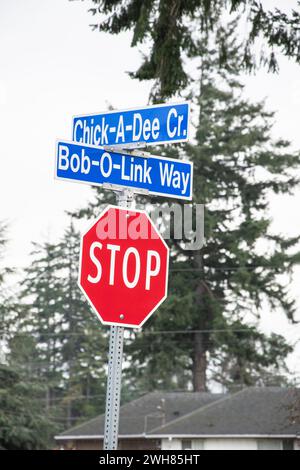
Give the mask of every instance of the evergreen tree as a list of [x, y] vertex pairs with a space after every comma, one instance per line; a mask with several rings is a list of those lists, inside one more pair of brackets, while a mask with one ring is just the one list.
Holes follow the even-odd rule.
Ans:
[[107, 341], [100, 324], [89, 308], [77, 284], [78, 274], [80, 237], [72, 222], [59, 243], [35, 244], [31, 264], [25, 271], [18, 321], [18, 333], [11, 343], [11, 355], [16, 366], [20, 367], [43, 385], [46, 391], [44, 405], [51, 418], [68, 427], [74, 424], [82, 418], [87, 418], [103, 411], [105, 402], [105, 381], [106, 345]]
[[[207, 39], [201, 41], [202, 52], [200, 88], [198, 99], [200, 114], [196, 137], [196, 145], [186, 145], [186, 156], [194, 162], [194, 187], [193, 202], [205, 204], [205, 246], [199, 251], [184, 251], [183, 243], [173, 240], [172, 245], [171, 270], [169, 301], [162, 306], [161, 313], [153, 319], [152, 329], [165, 330], [170, 324], [174, 330], [183, 329], [185, 324], [194, 332], [189, 335], [173, 334], [164, 342], [155, 335], [133, 343], [132, 361], [140, 364], [154, 361], [151, 371], [156, 368], [160, 354], [168, 354], [169, 368], [174, 371], [175, 364], [191, 369], [194, 391], [205, 390], [207, 386], [207, 371], [224, 353], [227, 361], [233, 358], [239, 372], [234, 376], [231, 370], [231, 379], [246, 385], [258, 382], [263, 370], [273, 365], [279, 370], [290, 349], [281, 336], [272, 335], [268, 338], [248, 327], [244, 320], [250, 313], [259, 317], [263, 303], [267, 299], [272, 309], [281, 308], [289, 319], [293, 320], [295, 305], [278, 275], [290, 272], [297, 259], [297, 245], [300, 237], [286, 238], [272, 233], [267, 212], [268, 202], [274, 193], [291, 193], [298, 183], [295, 171], [299, 166], [299, 154], [289, 153], [289, 142], [281, 140], [273, 142], [270, 135], [273, 113], [265, 111], [263, 103], [250, 103], [242, 97], [242, 85], [239, 80], [240, 47], [234, 39], [235, 21], [226, 28], [219, 28], [214, 45]], [[227, 67], [220, 69], [218, 55], [219, 43], [225, 44], [227, 52]]]
[[[31, 255], [31, 264], [25, 270], [20, 297], [20, 305], [18, 319], [18, 333], [22, 342], [28, 335], [33, 338], [27, 342], [31, 345], [31, 351], [28, 347], [28, 362], [31, 354], [32, 372], [43, 384], [45, 389], [45, 409], [49, 412], [53, 403], [56, 403], [62, 382], [63, 369], [60, 334], [62, 328], [63, 318], [61, 311], [63, 298], [63, 292], [60, 274], [62, 260], [57, 245], [48, 242], [41, 244], [34, 243]], [[12, 349], [14, 359], [21, 359], [18, 354], [19, 345]], [[26, 362], [22, 365], [26, 368], [31, 364]]]
[[[43, 412], [43, 406], [41, 400], [43, 391], [41, 386], [36, 382], [32, 380], [32, 375], [28, 376], [27, 371], [16, 368], [11, 352], [11, 345], [17, 339], [16, 334], [17, 303], [8, 285], [8, 275], [13, 273], [13, 269], [6, 266], [4, 259], [7, 241], [5, 224], [1, 223], [0, 230], [0, 344], [0, 448], [7, 449], [31, 449], [46, 448], [55, 429]], [[23, 341], [17, 343], [23, 346], [19, 351], [19, 355], [25, 354], [28, 348]]]
[[243, 322], [238, 321], [233, 324], [228, 325], [224, 331], [212, 334], [214, 350], [211, 355], [209, 376], [211, 380], [220, 384], [230, 390], [235, 390], [240, 387], [249, 386], [281, 386], [290, 384], [288, 369], [286, 366], [286, 356], [294, 350], [282, 336], [272, 333], [269, 337], [259, 331], [256, 327], [247, 325]]
[[4, 342], [9, 333], [8, 330], [10, 323], [10, 319], [13, 314], [13, 300], [12, 295], [8, 288], [7, 279], [14, 271], [13, 269], [8, 267], [5, 262], [5, 254], [7, 243], [7, 225], [3, 222], [0, 221], [0, 348], [5, 346], [1, 344], [1, 338]]
[[[224, 28], [220, 26], [213, 42], [212, 34], [203, 36], [197, 45], [201, 58], [201, 76], [195, 101], [200, 110], [195, 143], [178, 148], [166, 148], [166, 156], [176, 158], [183, 154], [194, 162], [194, 187], [193, 202], [205, 204], [205, 246], [200, 250], [185, 250], [185, 243], [174, 239], [170, 241], [171, 249], [169, 295], [157, 314], [148, 321], [146, 333], [132, 334], [133, 340], [129, 350], [129, 373], [134, 383], [147, 389], [162, 388], [187, 388], [192, 381], [194, 391], [206, 390], [208, 377], [229, 386], [235, 383], [242, 385], [269, 383], [271, 373], [281, 374], [284, 368], [284, 360], [291, 349], [279, 334], [267, 337], [248, 324], [249, 311], [254, 324], [261, 313], [263, 302], [267, 299], [272, 309], [281, 308], [292, 322], [294, 311], [294, 301], [289, 299], [288, 293], [278, 276], [290, 272], [297, 259], [297, 245], [299, 237], [285, 238], [271, 232], [267, 209], [272, 194], [291, 193], [298, 183], [295, 172], [299, 165], [299, 154], [290, 154], [288, 141], [280, 140], [272, 141], [271, 134], [273, 113], [266, 111], [263, 103], [251, 103], [243, 98], [243, 87], [240, 79], [241, 48], [234, 38], [236, 22]], [[96, 190], [96, 203], [78, 215], [91, 214], [104, 199], [106, 193]], [[220, 68], [219, 51], [222, 43], [227, 52], [226, 67]]]
[[0, 447], [9, 450], [26, 450], [47, 449], [56, 429], [45, 414], [41, 400], [42, 392], [40, 386], [29, 381], [27, 377], [22, 374], [9, 365], [0, 364]]
[[77, 418], [93, 416], [104, 411], [104, 401], [106, 386], [105, 366], [107, 359], [107, 338], [106, 331], [102, 329], [99, 321], [91, 310], [80, 290], [77, 283], [78, 278], [79, 260], [80, 236], [72, 221], [59, 244], [59, 255], [62, 262], [62, 280], [63, 300], [60, 312], [63, 318], [63, 328], [61, 337], [62, 349], [62, 360], [64, 365], [65, 383], [64, 401], [67, 406], [67, 414], [69, 422]]
[[[144, 58], [140, 67], [132, 76], [139, 79], [154, 79], [156, 83], [154, 89], [154, 99], [159, 100], [176, 94], [187, 86], [189, 79], [186, 69], [186, 64], [191, 57], [199, 55], [199, 35], [217, 30], [220, 18], [233, 14], [241, 16], [243, 34], [244, 38], [239, 59], [239, 66], [251, 70], [259, 65], [264, 64], [272, 71], [278, 70], [277, 55], [278, 51], [300, 63], [299, 27], [300, 17], [299, 11], [291, 9], [289, 16], [277, 8], [272, 11], [266, 8], [266, 3], [258, 0], [161, 0], [157, 1], [147, 0], [115, 0], [111, 1], [101, 0], [93, 0], [94, 5], [89, 11], [99, 20], [92, 25], [92, 29], [117, 34], [123, 31], [133, 29], [132, 47], [143, 44], [147, 45], [148, 54], [144, 54]], [[219, 62], [226, 66], [229, 56], [225, 43], [219, 43], [217, 52]], [[264, 46], [260, 53], [256, 54], [258, 38], [263, 38]]]

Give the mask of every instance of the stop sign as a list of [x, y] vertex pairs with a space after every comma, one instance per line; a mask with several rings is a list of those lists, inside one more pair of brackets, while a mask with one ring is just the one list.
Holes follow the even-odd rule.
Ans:
[[113, 206], [108, 206], [82, 237], [80, 255], [79, 285], [101, 322], [105, 324], [132, 327], [141, 327], [167, 296], [168, 261], [169, 249], [145, 211], [132, 210]]

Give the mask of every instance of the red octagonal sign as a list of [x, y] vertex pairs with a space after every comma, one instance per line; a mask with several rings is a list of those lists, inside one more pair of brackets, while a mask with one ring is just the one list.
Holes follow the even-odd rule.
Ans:
[[82, 237], [80, 257], [79, 284], [81, 288], [101, 322], [105, 324], [139, 328], [159, 306], [167, 296], [167, 285], [169, 249], [146, 212], [112, 206], [108, 206]]

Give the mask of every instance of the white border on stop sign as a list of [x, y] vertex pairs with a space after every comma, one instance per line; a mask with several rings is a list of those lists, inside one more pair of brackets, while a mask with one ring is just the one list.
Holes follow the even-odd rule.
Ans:
[[[169, 260], [169, 254], [170, 250], [167, 244], [161, 235], [151, 219], [145, 210], [134, 209], [130, 208], [125, 208], [110, 204], [96, 217], [91, 224], [90, 221], [81, 235], [80, 242], [79, 267], [78, 280], [78, 285], [87, 300], [92, 308], [92, 310], [100, 323], [104, 325], [125, 327], [129, 328], [140, 329], [149, 318], [159, 307], [167, 297], [168, 291]], [[96, 308], [81, 285], [80, 281], [81, 281], [82, 251], [83, 253], [83, 238], [84, 236], [110, 208], [122, 210], [127, 211], [131, 211], [137, 213], [141, 213], [145, 214], [150, 223], [157, 233], [167, 250], [167, 262], [166, 271], [165, 288], [165, 292], [164, 296], [145, 318], [140, 325], [136, 325], [114, 322], [107, 322], [102, 319]]]

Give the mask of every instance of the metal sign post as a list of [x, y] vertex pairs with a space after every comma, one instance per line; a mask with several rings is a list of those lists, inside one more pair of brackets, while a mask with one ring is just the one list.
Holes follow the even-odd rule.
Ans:
[[119, 326], [111, 326], [110, 329], [109, 356], [107, 381], [106, 402], [105, 419], [104, 442], [103, 450], [117, 450], [118, 442], [119, 415], [121, 387], [122, 363], [123, 350], [124, 328]]
[[[119, 416], [120, 405], [121, 387], [122, 365], [124, 334], [124, 328], [119, 326], [110, 326], [109, 356], [107, 382], [106, 401], [105, 418], [104, 441], [103, 450], [117, 450], [118, 442]], [[131, 207], [133, 200], [133, 195], [132, 191], [126, 189], [117, 194], [117, 202], [120, 207]]]
[[[56, 178], [81, 182], [99, 186], [116, 191], [118, 207], [108, 206], [93, 224], [81, 237], [78, 284], [100, 321], [110, 325], [109, 353], [105, 417], [104, 439], [103, 448], [107, 450], [117, 450], [118, 442], [124, 327], [140, 327], [167, 297], [169, 248], [146, 212], [130, 209], [134, 200], [134, 192], [192, 200], [193, 167], [192, 162], [154, 156], [140, 149], [150, 145], [181, 142], [188, 141], [190, 105], [187, 102], [155, 105], [131, 110], [116, 111], [73, 117], [73, 142], [58, 141], [56, 151]], [[120, 237], [112, 242], [99, 236], [97, 228], [105, 216], [113, 217], [115, 213], [126, 217], [141, 218], [149, 230], [158, 236], [142, 238], [138, 243], [130, 238], [130, 247], [127, 240], [131, 237]], [[134, 281], [128, 281], [128, 260], [130, 255], [136, 258]], [[116, 254], [121, 251], [116, 264]], [[115, 265], [117, 273], [115, 277]]]

